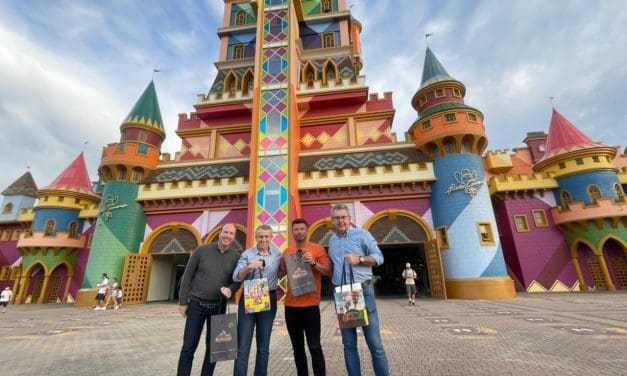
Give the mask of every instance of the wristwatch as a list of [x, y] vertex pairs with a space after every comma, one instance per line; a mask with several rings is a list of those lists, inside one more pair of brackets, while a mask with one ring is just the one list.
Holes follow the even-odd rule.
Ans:
[[315, 267], [317, 264], [317, 260], [316, 262], [314, 259], [313, 264], [309, 264], [313, 267]]
[[359, 258], [359, 262], [360, 264], [364, 264], [365, 262], [365, 256], [360, 256]]

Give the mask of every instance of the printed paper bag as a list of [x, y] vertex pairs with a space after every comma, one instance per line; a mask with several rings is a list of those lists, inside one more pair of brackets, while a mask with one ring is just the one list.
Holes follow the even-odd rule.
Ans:
[[263, 277], [244, 281], [244, 309], [245, 313], [255, 313], [269, 311], [271, 307], [269, 291], [267, 278]]
[[357, 283], [347, 285], [343, 285], [335, 288], [334, 298], [339, 325], [341, 329], [356, 327], [361, 327], [369, 325], [368, 316], [361, 284]]
[[210, 362], [226, 361], [236, 359], [237, 355], [237, 313], [228, 313], [211, 316], [211, 330], [210, 334], [211, 338], [210, 353]]
[[317, 290], [312, 273], [312, 269], [310, 265], [303, 261], [301, 251], [299, 253], [285, 257], [286, 266], [289, 285], [293, 296], [300, 296]]

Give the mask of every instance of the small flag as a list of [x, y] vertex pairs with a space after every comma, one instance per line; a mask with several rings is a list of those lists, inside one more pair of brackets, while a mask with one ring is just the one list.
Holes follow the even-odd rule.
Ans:
[[425, 34], [425, 37], [427, 38], [433, 35], [432, 33], [429, 33]]
[[154, 70], [153, 68], [153, 72], [160, 72], [160, 70], [155, 68]]

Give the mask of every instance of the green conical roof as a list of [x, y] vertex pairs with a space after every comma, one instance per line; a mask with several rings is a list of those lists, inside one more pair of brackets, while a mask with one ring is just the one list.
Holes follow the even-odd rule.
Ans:
[[154, 81], [151, 81], [143, 93], [123, 122], [123, 124], [128, 124], [128, 123], [145, 125], [154, 128], [164, 134], [163, 124], [158, 101], [154, 84]]
[[422, 79], [421, 84], [421, 88], [433, 83], [440, 81], [454, 80], [448, 73], [441, 63], [438, 60], [429, 47], [427, 47], [423, 69]]

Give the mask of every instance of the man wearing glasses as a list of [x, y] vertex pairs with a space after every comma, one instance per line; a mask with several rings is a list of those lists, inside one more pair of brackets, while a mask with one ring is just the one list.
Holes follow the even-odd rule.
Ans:
[[[329, 255], [333, 264], [333, 270], [332, 281], [335, 286], [341, 286], [344, 282], [342, 278], [342, 270], [346, 267], [346, 275], [350, 275], [350, 268], [352, 268], [355, 283], [361, 283], [368, 315], [369, 325], [362, 328], [367, 343], [371, 354], [373, 368], [376, 376], [389, 376], [388, 362], [379, 331], [379, 323], [372, 281], [372, 267], [383, 264], [384, 258], [373, 236], [367, 231], [351, 226], [351, 218], [348, 207], [344, 204], [335, 204], [332, 209], [332, 217], [336, 231], [329, 240]], [[345, 363], [348, 375], [353, 376], [361, 375], [360, 360], [357, 345], [357, 335], [356, 328], [341, 329]]]

